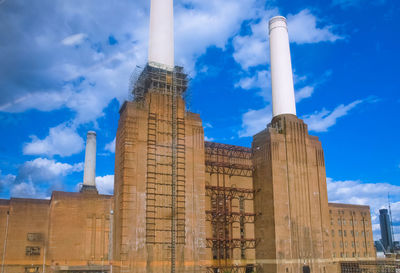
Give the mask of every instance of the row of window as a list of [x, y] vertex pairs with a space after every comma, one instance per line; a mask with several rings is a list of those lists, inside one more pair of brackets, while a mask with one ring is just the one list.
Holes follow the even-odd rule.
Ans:
[[[339, 256], [337, 256], [343, 258], [347, 258], [354, 257], [352, 258], [361, 257], [360, 252], [352, 252], [351, 256], [350, 257], [349, 252], [340, 252]], [[363, 255], [363, 257], [368, 257], [372, 256], [372, 254], [367, 252], [364, 252]], [[337, 257], [336, 253], [337, 252], [333, 252], [332, 255], [333, 258], [336, 258]]]
[[[363, 226], [368, 224], [368, 220], [364, 220], [364, 219], [359, 221], [351, 219], [348, 222], [350, 226], [356, 226], [358, 224], [362, 226]], [[346, 219], [340, 218], [339, 217], [337, 221], [338, 225], [346, 225]], [[331, 225], [334, 225], [334, 221], [332, 217], [331, 220]]]
[[[361, 234], [362, 237], [369, 236], [369, 232], [367, 231], [368, 232], [360, 231], [362, 232], [356, 231], [351, 230], [350, 233], [351, 236], [353, 237], [357, 237]], [[341, 238], [341, 236], [347, 237], [348, 232], [346, 231], [348, 230], [338, 230], [338, 234]], [[336, 236], [335, 235], [335, 230], [332, 229], [331, 232], [332, 237]]]
[[[354, 248], [355, 246], [360, 247], [360, 242], [356, 242], [352, 241], [350, 246]], [[340, 244], [340, 248], [343, 248], [343, 246], [347, 248], [348, 247], [348, 243], [347, 241], [345, 242], [341, 241]], [[370, 242], [366, 243], [364, 240], [362, 243], [362, 245], [365, 249], [367, 245], [370, 246], [371, 246], [371, 243]], [[335, 248], [337, 243], [333, 242], [332, 243], [333, 248]]]
[[[345, 213], [345, 211], [343, 210], [338, 210], [338, 212], [337, 210], [338, 214], [344, 215]], [[354, 211], [349, 211], [349, 214], [352, 215], [356, 215], [356, 212]], [[367, 212], [360, 212], [360, 215], [365, 216], [367, 215]], [[332, 210], [329, 210], [329, 213], [332, 214]]]
[[27, 246], [26, 249], [26, 256], [36, 256], [40, 255], [40, 247], [34, 246]]

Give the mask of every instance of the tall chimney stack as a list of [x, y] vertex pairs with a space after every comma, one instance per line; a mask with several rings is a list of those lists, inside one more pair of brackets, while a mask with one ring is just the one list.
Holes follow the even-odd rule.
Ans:
[[148, 62], [150, 66], [160, 67], [169, 70], [174, 70], [174, 25], [173, 4], [173, 0], [151, 0], [150, 23], [149, 48]]
[[272, 18], [269, 22], [270, 51], [271, 67], [272, 89], [273, 117], [283, 114], [291, 114], [296, 115], [295, 95], [294, 92], [293, 78], [291, 62], [289, 40], [286, 18], [281, 16], [277, 16]]
[[81, 189], [81, 192], [86, 192], [88, 191], [93, 192], [97, 192], [95, 180], [96, 175], [95, 171], [96, 167], [96, 132], [92, 131], [88, 131], [87, 135], [85, 155], [84, 174], [83, 185]]

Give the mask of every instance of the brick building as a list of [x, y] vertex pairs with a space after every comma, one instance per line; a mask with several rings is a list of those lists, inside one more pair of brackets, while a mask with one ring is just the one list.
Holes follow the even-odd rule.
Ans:
[[204, 141], [204, 133], [200, 115], [186, 111], [184, 96], [187, 86], [187, 77], [182, 68], [173, 64], [172, 0], [152, 0], [150, 47], [149, 61], [132, 88], [134, 99], [124, 103], [120, 110], [120, 117], [116, 139], [114, 196], [99, 195], [95, 187], [95, 133], [91, 132], [85, 160], [84, 185], [80, 193], [54, 192], [50, 200], [18, 199], [0, 200], [0, 238], [4, 239], [0, 254], [2, 258], [2, 273], [73, 272], [98, 272], [111, 271], [124, 273], [209, 272], [333, 273], [339, 270], [338, 262], [352, 260], [370, 260], [375, 258], [369, 207], [328, 203], [324, 156], [322, 146], [317, 137], [309, 135], [307, 126], [296, 114], [286, 19], [277, 16], [270, 20], [271, 65], [273, 108], [273, 118], [266, 128], [254, 136], [251, 148]]

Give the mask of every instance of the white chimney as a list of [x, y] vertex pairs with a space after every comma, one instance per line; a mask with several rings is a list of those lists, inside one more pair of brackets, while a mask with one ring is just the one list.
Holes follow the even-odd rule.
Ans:
[[269, 22], [270, 51], [271, 67], [272, 89], [273, 117], [283, 114], [291, 114], [296, 115], [295, 95], [294, 92], [293, 78], [291, 62], [289, 40], [286, 18], [281, 16], [277, 16], [272, 18]]
[[173, 4], [173, 0], [151, 0], [149, 46], [148, 65], [163, 68], [169, 70], [173, 70], [174, 66], [174, 25]]
[[96, 172], [95, 173], [96, 165], [96, 132], [92, 131], [88, 131], [87, 135], [86, 146], [85, 156], [84, 173], [83, 185], [82, 190], [96, 190], [96, 186], [95, 182]]

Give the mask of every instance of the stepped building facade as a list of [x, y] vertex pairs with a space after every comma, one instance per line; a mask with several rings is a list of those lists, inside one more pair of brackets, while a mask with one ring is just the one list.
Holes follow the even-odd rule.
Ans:
[[370, 212], [367, 206], [328, 203], [324, 155], [321, 143], [317, 137], [309, 135], [307, 126], [296, 114], [288, 35], [285, 17], [273, 17], [269, 24], [273, 109], [273, 118], [266, 128], [254, 136], [251, 148], [205, 141], [200, 115], [186, 111], [184, 97], [188, 82], [183, 68], [174, 65], [173, 26], [173, 0], [152, 0], [151, 11], [149, 55], [148, 63], [136, 80], [132, 90], [135, 99], [122, 104], [116, 139], [114, 196], [98, 194], [95, 184], [96, 134], [88, 132], [84, 181], [81, 191], [77, 193], [53, 192], [50, 200], [12, 198], [8, 200], [0, 200], [0, 237], [4, 242], [0, 250], [1, 273], [90, 272], [145, 273], [203, 272], [330, 273], [340, 272], [340, 261], [375, 260]]

